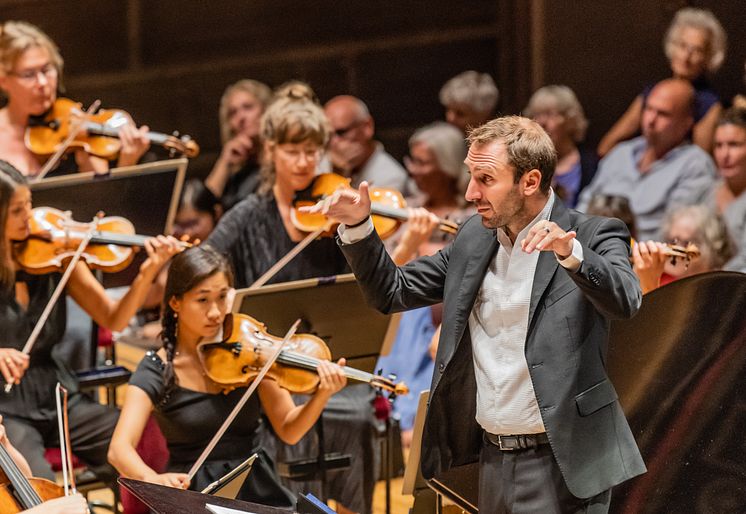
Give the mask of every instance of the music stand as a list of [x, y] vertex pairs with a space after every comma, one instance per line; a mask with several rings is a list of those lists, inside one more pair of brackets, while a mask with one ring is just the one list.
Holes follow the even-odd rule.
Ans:
[[297, 333], [312, 333], [325, 341], [332, 352], [332, 361], [345, 357], [349, 366], [373, 373], [379, 354], [387, 354], [393, 344], [398, 327], [399, 314], [385, 315], [368, 306], [352, 273], [330, 277], [304, 280], [268, 285], [254, 290], [246, 289], [237, 290], [232, 311], [249, 315], [265, 324], [270, 333], [281, 334], [299, 317], [302, 321]]
[[204, 505], [209, 504], [249, 513], [262, 514], [288, 514], [288, 510], [239, 500], [223, 498], [192, 491], [173, 488], [126, 478], [119, 478], [118, 482], [157, 514], [209, 513]]
[[[101, 210], [107, 215], [125, 217], [133, 223], [138, 234], [153, 235], [171, 232], [186, 171], [187, 159], [175, 159], [115, 169], [103, 176], [90, 172], [47, 178], [30, 185], [35, 205], [52, 207], [65, 211], [71, 211], [76, 221], [88, 222]], [[131, 283], [139, 268], [139, 262], [145, 259], [145, 252], [141, 252], [139, 259], [134, 259], [138, 264], [118, 273], [105, 275], [104, 286], [109, 287], [127, 285]]]
[[258, 454], [254, 453], [248, 458], [235, 468], [222, 477], [210, 484], [200, 492], [224, 498], [235, 499], [240, 491], [252, 468], [254, 461], [258, 458]]

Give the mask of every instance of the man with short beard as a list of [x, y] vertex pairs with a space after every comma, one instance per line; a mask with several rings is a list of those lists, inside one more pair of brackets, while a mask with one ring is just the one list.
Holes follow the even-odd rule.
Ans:
[[465, 199], [474, 203], [479, 213], [463, 224], [453, 243], [434, 255], [420, 258], [397, 269], [372, 227], [367, 183], [358, 191], [340, 190], [307, 211], [324, 213], [340, 222], [340, 244], [369, 302], [384, 312], [394, 312], [444, 302], [442, 327], [422, 445], [422, 472], [426, 479], [465, 463], [480, 461], [479, 511], [493, 513], [531, 512], [554, 513], [608, 511], [612, 487], [646, 470], [604, 365], [610, 319], [632, 317], [641, 305], [641, 289], [629, 262], [629, 231], [620, 220], [589, 216], [567, 209], [549, 187], [557, 159], [551, 140], [536, 122], [515, 116], [496, 119], [470, 132], [466, 162], [471, 176]]

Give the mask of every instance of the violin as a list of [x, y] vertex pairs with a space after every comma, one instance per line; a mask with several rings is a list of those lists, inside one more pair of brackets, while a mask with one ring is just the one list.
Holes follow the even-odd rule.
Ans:
[[[54, 154], [60, 146], [64, 145], [71, 131], [79, 130], [65, 150], [82, 149], [89, 154], [109, 160], [114, 159], [120, 152], [122, 142], [118, 139], [121, 128], [130, 122], [131, 118], [125, 111], [114, 109], [99, 110], [95, 115], [82, 111], [82, 104], [66, 98], [58, 98], [48, 113], [39, 119], [32, 118], [26, 130], [24, 142], [27, 148], [36, 155], [47, 156]], [[155, 132], [148, 132], [146, 136], [151, 143], [161, 146], [175, 153], [183, 154], [191, 159], [199, 154], [199, 146], [189, 135], [179, 137]]]
[[[30, 236], [25, 240], [17, 243], [14, 252], [17, 261], [24, 270], [31, 274], [43, 274], [62, 270], [91, 228], [91, 223], [75, 222], [70, 214], [51, 207], [37, 207], [32, 210], [30, 221]], [[135, 234], [135, 229], [131, 222], [123, 217], [110, 216], [97, 219], [91, 238], [82, 255], [89, 267], [108, 272], [116, 272], [125, 269], [134, 259], [135, 249], [143, 246], [149, 237]], [[186, 247], [189, 243], [181, 242]]]
[[[668, 243], [659, 243], [662, 244], [661, 252], [665, 255], [671, 257], [671, 264], [676, 265], [677, 260], [680, 259], [684, 260], [688, 264], [692, 261], [697, 259], [702, 255], [696, 244], [692, 243], [689, 243], [685, 246]], [[631, 247], [638, 243], [633, 239], [631, 241]], [[632, 257], [630, 257], [630, 261], [632, 261]]]
[[64, 496], [64, 491], [62, 487], [49, 480], [41, 478], [26, 478], [15, 463], [5, 447], [0, 444], [0, 512], [10, 514], [21, 512], [39, 505], [45, 501]]
[[[295, 227], [304, 232], [313, 232], [328, 225], [328, 218], [321, 214], [300, 212], [298, 208], [304, 206], [312, 206], [325, 197], [332, 194], [340, 187], [350, 188], [350, 179], [333, 173], [326, 173], [316, 176], [309, 187], [296, 193], [291, 211], [291, 220]], [[392, 189], [371, 187], [369, 191], [371, 202], [371, 211], [373, 224], [376, 231], [382, 239], [391, 236], [409, 216], [404, 198], [399, 191]], [[449, 220], [440, 219], [438, 228], [443, 232], [454, 234], [458, 231], [459, 225]], [[332, 235], [331, 231], [326, 235]]]
[[[264, 324], [248, 315], [240, 314], [228, 314], [224, 320], [223, 339], [218, 342], [207, 342], [198, 344], [198, 356], [207, 376], [214, 382], [222, 386], [225, 392], [247, 385], [258, 375], [268, 357], [282, 344], [282, 338], [269, 334]], [[323, 340], [311, 334], [293, 334], [268, 373], [281, 387], [293, 393], [313, 393], [321, 382], [315, 370], [321, 361], [331, 359], [331, 352]], [[348, 379], [369, 384], [373, 387], [393, 392], [398, 395], [408, 394], [408, 387], [402, 383], [395, 384], [392, 380], [344, 365], [343, 370]]]

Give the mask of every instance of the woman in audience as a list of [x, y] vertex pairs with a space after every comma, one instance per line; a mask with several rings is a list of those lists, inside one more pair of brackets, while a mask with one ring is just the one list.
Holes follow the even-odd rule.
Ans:
[[260, 136], [260, 120], [272, 97], [272, 91], [268, 86], [255, 80], [245, 79], [229, 86], [225, 91], [220, 102], [219, 116], [221, 136], [223, 147], [219, 157], [205, 181], [207, 187], [220, 201], [225, 211], [256, 190], [259, 182], [260, 156], [261, 147]]
[[[279, 483], [272, 461], [259, 444], [258, 433], [263, 411], [279, 438], [293, 445], [313, 426], [330, 397], [344, 387], [346, 379], [340, 367], [345, 364], [341, 358], [338, 366], [324, 361], [318, 368], [320, 383], [317, 391], [305, 404], [296, 406], [287, 390], [281, 389], [273, 379], [265, 378], [249, 401], [191, 481], [186, 473], [196, 461], [245, 392], [247, 386], [236, 388], [227, 394], [206, 376], [196, 348], [200, 342], [218, 340], [221, 336], [224, 318], [229, 310], [229, 293], [232, 286], [232, 274], [227, 260], [215, 250], [203, 245], [185, 251], [174, 259], [169, 270], [162, 310], [162, 348], [156, 352], [148, 352], [131, 378], [122, 411], [109, 447], [109, 459], [121, 475], [167, 486], [200, 490], [229, 472], [254, 453], [260, 454], [239, 494], [239, 499], [270, 505], [294, 507], [294, 497]], [[135, 451], [151, 413], [155, 416], [168, 444], [170, 458], [166, 473], [158, 473], [147, 465]]]
[[733, 256], [733, 246], [723, 219], [705, 205], [696, 205], [676, 208], [667, 214], [661, 230], [663, 242], [685, 247], [690, 243], [695, 244], [700, 252], [700, 257], [692, 260], [681, 258], [673, 259], [665, 254], [664, 245], [660, 242], [642, 241], [632, 246], [633, 267], [640, 280], [643, 294], [675, 280], [700, 273], [722, 269], [723, 265]]
[[66, 293], [70, 295], [91, 318], [101, 326], [116, 330], [122, 330], [142, 304], [151, 284], [164, 264], [182, 248], [175, 239], [161, 236], [149, 239], [145, 244], [147, 256], [131, 286], [119, 300], [110, 299], [83, 260], [75, 266], [61, 297], [56, 302], [35, 344], [27, 354], [21, 351], [63, 276], [61, 272], [31, 274], [24, 271], [18, 260], [19, 251], [30, 234], [31, 194], [26, 178], [9, 163], [0, 160], [0, 329], [4, 337], [0, 340], [0, 375], [4, 382], [14, 385], [9, 394], [0, 394], [0, 409], [9, 436], [28, 461], [35, 476], [54, 479], [54, 473], [44, 457], [44, 447], [57, 444], [57, 420], [54, 387], [60, 381], [72, 392], [69, 404], [69, 421], [72, 450], [93, 469], [105, 473], [110, 470], [106, 461], [106, 448], [119, 412], [98, 403], [78, 392], [77, 380], [66, 364], [52, 355], [61, 340], [66, 326]]
[[489, 74], [472, 71], [465, 71], [448, 80], [441, 89], [439, 93], [440, 102], [446, 110], [445, 115], [447, 122], [458, 128], [464, 135], [469, 129], [476, 128], [492, 118], [499, 96], [499, 91], [492, 78]]
[[[33, 25], [18, 21], [8, 21], [0, 25], [0, 89], [7, 97], [7, 105], [0, 110], [0, 158], [11, 163], [25, 175], [32, 176], [38, 174], [46, 158], [35, 155], [24, 145], [24, 137], [30, 118], [44, 115], [54, 104], [57, 97], [62, 75], [63, 61], [57, 47], [47, 35]], [[119, 167], [135, 164], [150, 146], [146, 135], [149, 129], [145, 126], [138, 129], [132, 123], [128, 123], [120, 130], [121, 149], [118, 162]], [[59, 173], [73, 171], [89, 171], [106, 172], [109, 166], [108, 161], [88, 154], [81, 149], [74, 152], [74, 159], [68, 158], [62, 160], [55, 170]]]
[[[692, 136], [693, 142], [708, 152], [712, 149], [713, 132], [722, 108], [718, 94], [712, 89], [707, 76], [716, 72], [724, 61], [726, 46], [726, 34], [721, 24], [709, 10], [686, 7], [677, 12], [664, 38], [664, 48], [669, 61], [673, 77], [691, 81], [696, 91], [695, 108], [695, 123]], [[634, 136], [639, 130], [644, 102], [654, 85], [650, 85], [634, 100], [628, 109], [603, 138], [598, 146], [598, 153], [602, 158], [619, 142]]]
[[714, 146], [714, 156], [718, 169], [720, 178], [714, 185], [708, 197], [708, 204], [712, 209], [723, 217], [727, 226], [731, 237], [737, 246], [737, 255], [723, 267], [726, 269], [746, 272], [746, 107], [728, 109], [719, 120], [715, 133]]
[[594, 152], [579, 147], [585, 136], [588, 123], [581, 105], [573, 91], [565, 85], [551, 85], [540, 88], [533, 94], [523, 114], [532, 118], [541, 125], [551, 138], [558, 153], [558, 161], [552, 184], [558, 195], [568, 207], [575, 208], [580, 190], [589, 184], [596, 171], [598, 160]]

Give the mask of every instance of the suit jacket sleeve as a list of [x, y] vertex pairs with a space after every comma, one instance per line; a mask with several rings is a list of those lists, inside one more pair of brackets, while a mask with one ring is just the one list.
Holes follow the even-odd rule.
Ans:
[[343, 244], [338, 238], [338, 243], [357, 278], [368, 303], [384, 313], [396, 312], [435, 304], [442, 301], [444, 285], [451, 245], [433, 255], [419, 258], [401, 267], [397, 267], [391, 259], [377, 233], [373, 232], [365, 238], [353, 244]]
[[633, 271], [629, 260], [630, 250], [630, 235], [623, 222], [614, 218], [593, 217], [593, 226], [589, 227], [593, 232], [587, 243], [582, 242], [584, 259], [577, 273], [568, 272], [573, 280], [598, 311], [608, 319], [625, 319], [633, 317], [640, 308], [642, 297], [639, 280]]

